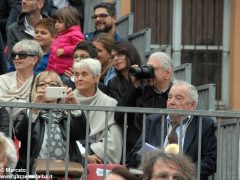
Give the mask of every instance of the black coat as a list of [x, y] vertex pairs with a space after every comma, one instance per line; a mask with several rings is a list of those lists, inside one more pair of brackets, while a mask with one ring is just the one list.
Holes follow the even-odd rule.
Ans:
[[9, 136], [9, 128], [10, 118], [9, 114], [5, 108], [3, 107], [1, 107], [0, 110], [0, 132], [3, 132], [8, 138]]
[[[125, 92], [121, 99], [119, 100], [118, 105], [119, 106], [132, 107], [139, 107], [160, 108], [166, 108], [167, 100], [169, 91], [171, 86], [163, 93], [158, 93], [152, 88], [154, 87], [144, 86], [145, 87], [139, 89], [132, 86], [129, 86], [129, 87]], [[127, 117], [128, 117], [127, 126], [128, 126], [127, 133], [127, 159], [128, 161], [128, 156], [132, 148], [133, 147], [140, 136], [142, 131], [142, 126], [143, 114], [135, 113], [129, 113]], [[124, 119], [124, 113], [119, 112], [115, 112], [115, 121], [122, 127], [123, 127]]]
[[[212, 119], [207, 117], [202, 117], [202, 133], [201, 154], [201, 179], [203, 180], [207, 179], [208, 176], [212, 174], [216, 171], [217, 147], [217, 139], [216, 139], [214, 123]], [[183, 151], [186, 155], [190, 156], [194, 163], [197, 165], [198, 157], [198, 137], [199, 117], [194, 116], [186, 131], [184, 142]], [[164, 132], [164, 138], [161, 137], [161, 129], [162, 121], [161, 123], [162, 116], [159, 114], [155, 114], [147, 117], [146, 132], [146, 142], [156, 147], [160, 147], [162, 140], [166, 137], [166, 132]], [[136, 166], [140, 163], [140, 159], [141, 159], [137, 153], [141, 148], [142, 144], [142, 138], [140, 138], [132, 150], [131, 155], [131, 161], [130, 166]]]
[[[72, 117], [72, 119], [70, 123], [70, 133], [69, 156], [69, 160], [72, 161], [83, 163], [83, 160], [76, 143], [76, 139], [77, 140], [85, 139], [86, 129], [86, 119], [84, 113], [82, 112], [81, 116], [77, 117], [70, 116]], [[18, 116], [14, 122], [15, 132], [16, 137], [21, 141], [21, 147], [19, 150], [19, 159], [17, 165], [17, 169], [21, 168], [26, 169], [27, 150], [28, 132], [28, 124], [29, 118], [26, 112], [27, 111], [22, 111]], [[32, 170], [32, 167], [35, 159], [38, 157], [43, 141], [45, 129], [45, 124], [44, 119], [39, 116], [38, 116], [36, 120], [32, 124], [31, 138], [30, 157], [30, 170]], [[66, 140], [67, 132], [67, 116], [63, 116], [59, 123], [59, 127], [62, 134], [63, 140], [67, 141]], [[79, 125], [82, 124], [82, 126]]]

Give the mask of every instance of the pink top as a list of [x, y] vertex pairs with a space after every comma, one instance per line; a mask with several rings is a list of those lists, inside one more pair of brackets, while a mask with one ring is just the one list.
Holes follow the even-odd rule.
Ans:
[[[63, 74], [65, 70], [73, 66], [73, 52], [76, 45], [83, 40], [84, 40], [84, 35], [81, 31], [81, 29], [79, 25], [74, 25], [65, 31], [57, 35], [55, 40], [52, 43], [50, 49], [49, 62], [48, 60], [47, 70], [52, 70], [61, 75], [62, 74]], [[64, 54], [60, 56], [57, 56], [57, 50], [63, 48], [64, 50]]]

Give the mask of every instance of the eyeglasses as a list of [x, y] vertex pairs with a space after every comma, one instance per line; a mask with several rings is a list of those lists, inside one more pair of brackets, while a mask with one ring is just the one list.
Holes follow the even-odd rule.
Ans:
[[119, 53], [120, 54], [117, 53], [111, 56], [113, 60], [118, 60], [118, 59], [123, 57], [125, 54]]
[[48, 82], [42, 81], [41, 81], [36, 85], [41, 88], [42, 87], [48, 86], [51, 87], [59, 87], [58, 83], [53, 81]]
[[94, 15], [90, 17], [94, 20], [96, 20], [99, 16], [100, 19], [104, 19], [109, 16], [111, 15], [108, 14], [102, 13], [98, 15]]
[[12, 52], [12, 56], [11, 54], [12, 58], [16, 58], [17, 55], [19, 59], [24, 59], [28, 56], [38, 56], [35, 54], [29, 53], [25, 51], [21, 51], [17, 52]]
[[90, 57], [86, 55], [82, 55], [74, 54], [73, 58], [74, 60], [74, 61], [78, 62], [83, 59], [89, 58]]

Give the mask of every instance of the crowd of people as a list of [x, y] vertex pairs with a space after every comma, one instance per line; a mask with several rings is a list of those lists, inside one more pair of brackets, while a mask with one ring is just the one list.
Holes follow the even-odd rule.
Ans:
[[[195, 87], [189, 83], [174, 79], [173, 63], [170, 56], [163, 52], [155, 52], [151, 54], [146, 64], [143, 64], [138, 51], [133, 45], [117, 33], [116, 24], [117, 17], [114, 3], [104, 2], [96, 5], [93, 9], [92, 19], [96, 30], [92, 32], [83, 32], [83, 0], [4, 0], [5, 4], [0, 8], [9, 8], [0, 15], [1, 30], [0, 37], [0, 102], [21, 102], [99, 106], [110, 106], [165, 108], [173, 110], [195, 110], [198, 103], [198, 93]], [[69, 161], [77, 162], [83, 165], [85, 155], [78, 146], [86, 147], [85, 139], [89, 137], [88, 163], [101, 164], [107, 159], [107, 163], [116, 164], [123, 164], [127, 166], [113, 169], [106, 178], [107, 180], [116, 179], [122, 180], [127, 179], [165, 179], [171, 176], [174, 179], [192, 180], [196, 179], [196, 168], [200, 160], [200, 178], [205, 179], [216, 171], [217, 143], [213, 120], [209, 118], [202, 118], [202, 127], [200, 147], [198, 138], [199, 118], [191, 115], [175, 115], [147, 114], [145, 139], [147, 144], [161, 150], [146, 155], [139, 153], [142, 149], [142, 123], [143, 115], [139, 113], [128, 113], [127, 119], [126, 156], [125, 163], [122, 158], [123, 146], [124, 112], [112, 112], [73, 110], [69, 111], [58, 109], [49, 110], [45, 109], [29, 109], [0, 107], [0, 131], [16, 140], [21, 142], [18, 159], [11, 168], [26, 169], [27, 164], [29, 131], [31, 131], [30, 163], [30, 172], [35, 173], [35, 159], [47, 159], [64, 160], [67, 153], [69, 154]], [[60, 87], [65, 88], [66, 96], [62, 97], [46, 97], [47, 89]], [[162, 149], [170, 144], [182, 144], [183, 154], [166, 153]], [[0, 143], [1, 150], [0, 159], [4, 167], [8, 167], [5, 160], [8, 155], [5, 149], [5, 137], [0, 133]], [[135, 174], [126, 168], [140, 168], [142, 175]], [[67, 142], [68, 122], [70, 116], [70, 140]], [[86, 137], [86, 126], [89, 120], [89, 133]], [[201, 151], [201, 159], [198, 159], [198, 147]], [[10, 127], [10, 111], [13, 122]], [[65, 147], [69, 141], [69, 152]], [[30, 130], [28, 121], [32, 121]]]

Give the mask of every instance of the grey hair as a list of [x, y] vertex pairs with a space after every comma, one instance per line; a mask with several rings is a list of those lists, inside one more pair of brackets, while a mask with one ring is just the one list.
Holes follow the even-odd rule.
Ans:
[[16, 51], [18, 50], [16, 49], [20, 49], [29, 52], [27, 53], [31, 53], [35, 55], [35, 53], [37, 57], [38, 55], [38, 60], [42, 58], [43, 54], [43, 51], [41, 47], [37, 41], [28, 39], [24, 39], [16, 43], [13, 47], [13, 52]]
[[[0, 132], [0, 143], [4, 143], [5, 148], [3, 149], [5, 150], [4, 155], [6, 156], [7, 160], [7, 165], [5, 165], [9, 168], [10, 168], [14, 169], [16, 166], [18, 159], [16, 150], [15, 146], [11, 138], [6, 137], [4, 133]], [[3, 150], [2, 148], [1, 151]]]
[[140, 167], [143, 172], [143, 179], [148, 180], [150, 180], [153, 174], [153, 167], [155, 164], [159, 164], [163, 166], [171, 166], [169, 165], [175, 166], [184, 177], [184, 180], [196, 180], [196, 173], [195, 166], [191, 159], [187, 156], [182, 154], [178, 154], [166, 153], [162, 150], [158, 151], [146, 152], [142, 158], [142, 162]]
[[167, 70], [165, 69], [170, 69], [171, 73], [171, 78], [169, 79], [173, 80], [174, 78], [173, 71], [174, 67], [171, 57], [167, 54], [163, 52], [159, 51], [160, 52], [155, 52], [151, 54], [149, 58], [152, 57], [156, 58], [161, 64], [163, 68], [163, 69]]
[[189, 94], [191, 99], [196, 102], [197, 105], [198, 103], [198, 92], [195, 86], [186, 82], [187, 81], [178, 80], [174, 80], [173, 83], [172, 87], [173, 86], [178, 86], [185, 85], [187, 86], [189, 90]]
[[85, 59], [84, 59], [78, 62], [74, 63], [73, 67], [74, 71], [78, 71], [76, 70], [80, 69], [84, 67], [87, 67], [90, 71], [94, 77], [100, 76], [101, 74], [101, 65], [100, 61], [95, 59], [89, 58]]

